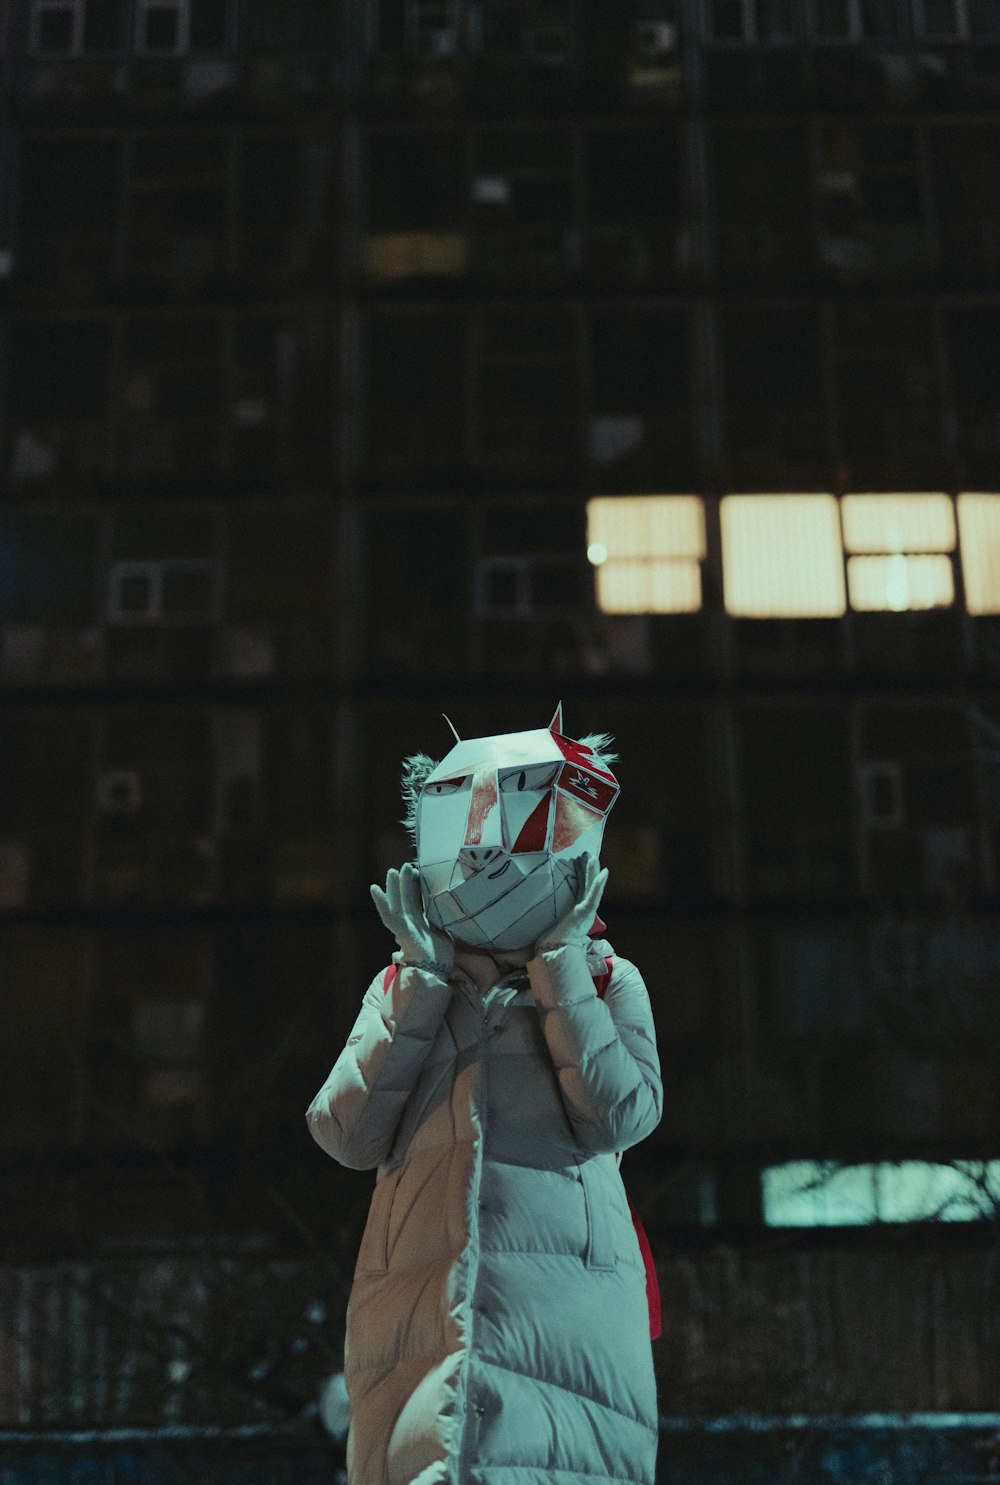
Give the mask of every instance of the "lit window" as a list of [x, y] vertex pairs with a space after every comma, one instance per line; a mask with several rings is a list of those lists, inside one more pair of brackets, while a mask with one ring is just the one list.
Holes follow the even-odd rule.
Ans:
[[971, 614], [1000, 614], [1000, 493], [963, 493], [958, 496], [958, 521], [961, 544], [963, 574], [967, 609]]
[[596, 568], [598, 608], [607, 613], [687, 613], [699, 611], [702, 601], [700, 565], [706, 550], [704, 505], [697, 496], [617, 496], [596, 498], [588, 501], [588, 558]]
[[780, 1227], [846, 1226], [919, 1221], [960, 1222], [995, 1217], [1000, 1209], [1000, 1161], [957, 1161], [945, 1164], [913, 1160], [841, 1166], [836, 1163], [802, 1160], [771, 1167], [762, 1173], [763, 1212], [766, 1225]]
[[939, 493], [865, 494], [844, 496], [841, 507], [845, 548], [848, 553], [847, 574], [851, 607], [860, 611], [898, 611], [927, 609], [951, 605], [954, 600], [954, 577], [950, 553], [954, 550], [956, 538], [954, 511], [949, 496]]
[[844, 614], [846, 603], [837, 499], [828, 494], [730, 495], [720, 503], [725, 606], [731, 616], [757, 618], [796, 617], [837, 617]]

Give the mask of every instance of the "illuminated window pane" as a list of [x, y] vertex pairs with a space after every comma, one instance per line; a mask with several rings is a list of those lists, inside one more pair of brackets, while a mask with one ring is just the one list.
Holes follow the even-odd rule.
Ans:
[[762, 1177], [763, 1214], [766, 1225], [796, 1227], [852, 1225], [866, 1225], [875, 1221], [877, 1211], [873, 1167], [867, 1164], [841, 1167], [803, 1159], [764, 1169]]
[[780, 1227], [867, 1225], [875, 1222], [966, 1221], [995, 1217], [1000, 1209], [1000, 1161], [955, 1161], [947, 1164], [916, 1161], [839, 1166], [834, 1163], [802, 1160], [771, 1167], [762, 1173], [763, 1208], [766, 1225]]
[[951, 499], [945, 494], [862, 494], [845, 496], [841, 503], [845, 547], [850, 553], [924, 553], [953, 551], [955, 544], [955, 522]]
[[623, 496], [595, 498], [588, 503], [587, 554], [597, 568], [597, 599], [600, 610], [610, 613], [683, 613], [699, 611], [702, 599], [700, 563], [707, 551], [703, 500], [694, 496]]
[[650, 561], [623, 559], [608, 559], [597, 568], [597, 595], [599, 608], [606, 613], [673, 613], [696, 612], [701, 608], [701, 581], [700, 568], [696, 561], [661, 559]]
[[958, 518], [967, 609], [972, 614], [1000, 614], [1000, 494], [964, 493], [958, 496]]
[[610, 557], [652, 558], [657, 557], [702, 559], [705, 554], [705, 524], [703, 501], [697, 496], [618, 496], [594, 498], [588, 502], [588, 543], [602, 543]]
[[954, 581], [950, 557], [942, 555], [905, 555], [897, 553], [892, 555], [870, 556], [854, 556], [848, 559], [848, 583], [851, 606], [858, 611], [891, 611], [922, 610], [951, 605], [954, 600]]
[[734, 495], [722, 499], [721, 520], [725, 607], [735, 617], [837, 617], [844, 613], [846, 603], [838, 505], [834, 497], [828, 494]]

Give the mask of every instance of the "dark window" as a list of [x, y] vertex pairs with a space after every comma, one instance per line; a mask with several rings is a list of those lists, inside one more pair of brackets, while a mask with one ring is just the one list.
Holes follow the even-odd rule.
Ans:
[[144, 13], [144, 31], [143, 44], [145, 50], [174, 52], [177, 48], [179, 41], [179, 10], [172, 7], [150, 7]]
[[338, 39], [337, 8], [325, 0], [244, 0], [240, 7], [243, 45], [248, 49], [257, 51], [316, 50], [329, 54]]
[[225, 137], [186, 134], [175, 132], [146, 134], [138, 138], [128, 186], [127, 227], [130, 264], [136, 268], [182, 275], [198, 271], [210, 272], [216, 264], [219, 237], [226, 219], [229, 142]]
[[1000, 232], [1000, 171], [996, 168], [1000, 154], [1000, 128], [994, 122], [932, 127], [928, 135], [936, 209], [936, 221], [942, 253], [949, 268], [963, 275], [986, 278], [993, 285]]
[[477, 174], [504, 180], [509, 195], [504, 217], [515, 227], [559, 227], [574, 219], [574, 198], [572, 137], [567, 129], [537, 126], [533, 128], [499, 128], [484, 130], [480, 136], [476, 167]]
[[810, 304], [724, 309], [721, 319], [731, 458], [746, 477], [779, 478], [779, 471], [802, 460], [815, 460], [826, 454], [826, 433], [824, 413], [822, 331], [819, 312]]
[[713, 130], [713, 142], [719, 262], [721, 268], [737, 272], [802, 274], [811, 263], [809, 197], [809, 177], [806, 133], [800, 126], [736, 127], [721, 125]]
[[468, 197], [463, 154], [463, 139], [456, 130], [419, 130], [411, 128], [371, 132], [369, 149], [369, 226], [371, 231], [432, 230], [460, 224], [464, 218]]
[[71, 50], [73, 42], [74, 17], [73, 10], [46, 8], [39, 14], [38, 31], [38, 44], [41, 51], [63, 52]]
[[751, 892], [778, 896], [809, 897], [843, 893], [853, 886], [852, 803], [846, 713], [828, 708], [790, 706], [745, 710], [741, 720], [742, 785], [747, 835], [746, 848], [748, 882]]
[[190, 27], [190, 44], [193, 49], [210, 49], [217, 50], [224, 47], [226, 39], [226, 22], [227, 0], [192, 0]]
[[230, 570], [228, 588], [229, 615], [237, 621], [254, 622], [299, 618], [322, 625], [326, 611], [328, 576], [331, 557], [327, 527], [323, 517], [287, 511], [245, 509], [233, 513], [229, 528]]
[[587, 139], [587, 171], [590, 219], [596, 223], [614, 225], [679, 222], [684, 214], [684, 194], [679, 132], [674, 128], [647, 127], [591, 130]]
[[115, 523], [115, 534], [112, 555], [115, 560], [156, 560], [173, 558], [188, 559], [206, 558], [212, 555], [214, 544], [211, 516], [206, 512], [189, 509], [179, 510], [147, 509], [140, 513], [118, 512]]
[[90, 622], [94, 616], [98, 530], [96, 520], [89, 517], [8, 516], [0, 525], [0, 619], [27, 622], [70, 621]]
[[711, 25], [713, 37], [718, 40], [743, 40], [743, 11], [742, 0], [712, 0], [711, 11]]
[[110, 330], [106, 323], [99, 321], [36, 321], [29, 324], [15, 325], [12, 336], [11, 403], [14, 418], [24, 423], [95, 421], [103, 417], [106, 409], [109, 374]]
[[84, 16], [84, 48], [88, 51], [102, 51], [117, 50], [122, 40], [122, 13], [121, 0], [86, 0]]
[[638, 488], [673, 488], [691, 478], [690, 382], [688, 364], [688, 320], [685, 311], [655, 307], [594, 312], [591, 322], [591, 417], [588, 436], [590, 462], [602, 470], [602, 478], [611, 489], [638, 482]]
[[465, 416], [466, 331], [463, 317], [455, 312], [427, 312], [373, 315], [369, 327], [369, 456], [374, 462], [422, 463], [454, 458], [463, 447]]
[[838, 306], [836, 317], [837, 349], [837, 385], [844, 452], [867, 476], [887, 478], [916, 477], [920, 467], [926, 479], [927, 462], [939, 459], [939, 388], [935, 365], [932, 321], [926, 308], [916, 304], [855, 302]]
[[28, 138], [23, 142], [20, 169], [20, 232], [22, 243], [33, 253], [33, 241], [52, 235], [67, 235], [79, 232], [110, 236], [115, 202], [119, 144], [114, 140], [92, 135], [87, 137], [63, 136]]
[[[411, 678], [420, 673], [452, 675], [464, 669], [467, 621], [471, 605], [472, 580], [466, 514], [457, 508], [408, 505], [371, 510], [366, 519], [368, 606], [365, 625], [374, 673], [387, 671]], [[405, 592], [405, 603], [397, 597]]]

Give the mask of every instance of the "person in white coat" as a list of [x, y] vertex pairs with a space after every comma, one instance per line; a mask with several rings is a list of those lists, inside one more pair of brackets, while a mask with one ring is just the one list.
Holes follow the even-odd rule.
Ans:
[[[310, 1130], [325, 1151], [347, 1167], [379, 1170], [348, 1305], [344, 1370], [351, 1409], [346, 1462], [351, 1485], [654, 1485], [658, 1419], [651, 1346], [651, 1269], [618, 1173], [621, 1153], [648, 1135], [661, 1119], [662, 1091], [649, 998], [639, 971], [599, 936], [597, 910], [608, 876], [567, 827], [561, 776], [531, 778], [520, 733], [462, 743], [442, 763], [409, 768], [408, 785], [419, 855], [371, 893], [398, 947], [390, 965], [372, 979], [348, 1043], [307, 1113]], [[444, 876], [427, 867], [443, 860], [440, 834], [428, 825], [421, 841], [421, 814], [434, 795], [451, 758], [451, 777], [468, 781], [467, 800], [448, 806], [464, 835]], [[559, 712], [549, 732], [572, 763], [564, 782], [581, 790], [579, 762], [618, 786], [597, 749], [562, 737]], [[529, 942], [516, 943], [527, 919], [523, 879], [548, 872], [544, 911]], [[490, 882], [502, 882], [515, 908], [501, 909]], [[539, 794], [506, 811], [503, 794]], [[470, 881], [478, 896], [462, 897]]]

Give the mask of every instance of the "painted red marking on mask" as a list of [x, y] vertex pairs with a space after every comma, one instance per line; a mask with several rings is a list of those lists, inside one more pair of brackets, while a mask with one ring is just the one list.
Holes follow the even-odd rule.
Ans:
[[512, 847], [513, 852], [536, 852], [545, 850], [551, 798], [551, 794], [546, 794], [538, 803], [524, 823]]
[[476, 771], [473, 778], [470, 803], [464, 845], [469, 846], [481, 844], [483, 832], [487, 817], [498, 802], [497, 774], [495, 767]]
[[552, 733], [553, 739], [556, 745], [567, 760], [581, 766], [616, 785], [616, 781], [613, 774], [598, 763], [593, 752], [577, 741]]

